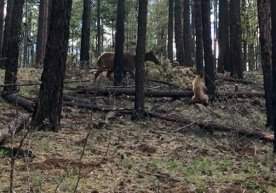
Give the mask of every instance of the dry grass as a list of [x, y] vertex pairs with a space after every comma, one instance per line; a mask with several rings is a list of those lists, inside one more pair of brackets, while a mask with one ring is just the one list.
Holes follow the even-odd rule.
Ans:
[[[35, 131], [30, 133], [25, 142], [24, 148], [32, 150], [36, 157], [28, 162], [24, 159], [16, 159], [15, 192], [28, 192], [30, 188], [32, 192], [55, 192], [56, 187], [60, 184], [57, 192], [72, 192], [76, 184], [79, 172], [84, 175], [79, 184], [78, 192], [93, 192], [108, 193], [115, 192], [138, 193], [160, 192], [164, 193], [207, 192], [213, 193], [218, 192], [276, 192], [275, 161], [272, 155], [272, 145], [259, 140], [235, 135], [235, 133], [207, 132], [198, 128], [194, 125], [184, 128], [184, 132], [180, 133], [173, 131], [184, 126], [178, 124], [155, 119], [148, 119], [143, 122], [132, 122], [129, 116], [118, 116], [107, 125], [101, 124], [105, 118], [105, 113], [67, 107], [63, 108], [62, 130], [58, 133]], [[265, 118], [263, 99], [243, 99], [221, 100], [205, 108], [189, 104], [187, 99], [176, 100], [172, 102], [165, 99], [147, 99], [146, 104], [148, 109], [155, 109], [180, 114], [193, 120], [212, 121], [239, 128], [256, 129], [264, 129]], [[0, 192], [7, 192], [9, 183], [9, 157], [5, 156], [5, 152], [0, 151]], [[3, 127], [14, 118], [15, 108], [1, 101], [0, 106], [1, 126]], [[39, 71], [19, 70], [19, 82], [39, 81]], [[108, 100], [120, 106], [132, 106], [132, 102], [123, 96], [116, 98], [111, 97], [107, 99], [99, 96], [96, 100]], [[21, 88], [22, 94], [35, 96], [38, 86], [27, 88]], [[82, 151], [85, 139], [89, 130], [91, 130], [84, 156], [81, 162], [79, 161]], [[71, 72], [69, 77], [76, 78], [80, 74], [84, 77], [92, 79], [91, 75], [84, 72]], [[221, 90], [233, 90], [233, 83], [223, 82], [219, 88]], [[248, 74], [245, 76], [257, 81], [261, 85], [260, 75]], [[240, 88], [250, 91], [256, 86], [239, 84]], [[189, 86], [192, 76], [187, 73], [185, 85]], [[23, 131], [17, 135], [17, 142], [24, 135]], [[107, 82], [98, 82], [98, 84], [107, 84]], [[100, 80], [107, 80], [102, 76]], [[72, 87], [78, 84], [68, 85]]]

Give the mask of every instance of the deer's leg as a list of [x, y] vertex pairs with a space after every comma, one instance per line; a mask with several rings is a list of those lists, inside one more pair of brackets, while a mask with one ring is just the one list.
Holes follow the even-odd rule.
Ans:
[[107, 71], [107, 75], [106, 75], [108, 79], [109, 77], [109, 80], [112, 80], [111, 74], [115, 71], [112, 69], [111, 69]]
[[94, 76], [94, 83], [95, 83], [97, 78], [103, 71], [103, 69], [98, 69]]

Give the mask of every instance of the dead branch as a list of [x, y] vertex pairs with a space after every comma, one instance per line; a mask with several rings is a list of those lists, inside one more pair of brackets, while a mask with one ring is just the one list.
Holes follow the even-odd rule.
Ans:
[[145, 112], [147, 116], [148, 115], [150, 117], [161, 119], [168, 121], [180, 123], [185, 124], [191, 124], [193, 123], [202, 129], [209, 130], [213, 131], [214, 130], [226, 132], [234, 132], [240, 135], [242, 135], [248, 137], [256, 138], [270, 142], [273, 142], [274, 138], [272, 134], [265, 132], [257, 131], [253, 132], [243, 129], [239, 129], [228, 127], [224, 125], [212, 122], [205, 122], [199, 121], [195, 122], [182, 116], [176, 115], [172, 115], [162, 114], [151, 112]]

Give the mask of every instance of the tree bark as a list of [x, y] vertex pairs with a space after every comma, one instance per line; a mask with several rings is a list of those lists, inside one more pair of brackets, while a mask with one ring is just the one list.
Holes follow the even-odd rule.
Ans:
[[0, 0], [0, 58], [2, 58], [2, 54], [3, 38], [4, 22], [4, 14], [5, 0]]
[[224, 73], [225, 69], [226, 71], [230, 71], [229, 62], [229, 26], [228, 1], [224, 0], [220, 0], [219, 3], [219, 42], [218, 40], [219, 47], [219, 51], [218, 68], [218, 72], [220, 73]]
[[182, 23], [181, 4], [181, 0], [173, 0], [175, 1], [174, 10], [174, 18], [175, 24], [174, 22], [175, 28], [175, 38], [176, 52], [176, 56], [177, 60], [181, 66], [185, 64], [184, 51], [184, 47], [183, 42], [184, 44], [183, 37], [183, 32]]
[[123, 75], [123, 59], [124, 45], [124, 41], [125, 37], [124, 34], [124, 30], [125, 10], [125, 0], [118, 0], [117, 11], [116, 31], [116, 40], [114, 62], [114, 86], [118, 86], [122, 85]]
[[10, 29], [12, 17], [12, 12], [13, 8], [14, 0], [7, 0], [7, 13], [5, 19], [4, 37], [3, 38], [2, 56], [3, 60], [1, 60], [1, 68], [5, 69], [7, 64], [7, 58], [8, 48], [8, 44], [10, 40]]
[[41, 79], [41, 85], [39, 95], [39, 99], [36, 111], [33, 116], [32, 123], [32, 127], [43, 130], [58, 131], [60, 128], [60, 119], [62, 106], [63, 88], [65, 72], [66, 54], [67, 56], [69, 33], [69, 27], [71, 11], [72, 4], [72, 0], [53, 0], [51, 9], [50, 20], [49, 32], [46, 49], [46, 52], [43, 71]]
[[266, 101], [266, 105], [267, 121], [266, 126], [271, 126], [272, 118], [272, 108], [271, 97], [271, 93], [272, 73], [271, 75], [272, 68], [272, 64], [271, 45], [271, 28], [270, 7], [270, 0], [259, 0], [257, 1], [258, 11], [259, 27], [260, 31], [260, 36], [259, 36], [261, 47], [261, 53], [262, 65], [264, 84], [265, 95]]
[[36, 65], [37, 67], [43, 65], [43, 63], [45, 56], [46, 46], [48, 33], [49, 21], [49, 15], [51, 2], [50, 1], [52, 0], [40, 0], [39, 11], [38, 27], [37, 42], [36, 61]]
[[101, 20], [100, 16], [101, 18], [101, 12], [100, 14], [101, 8], [101, 0], [97, 0], [97, 51], [100, 52], [101, 50], [101, 26], [100, 22], [101, 24]]
[[273, 109], [272, 113], [273, 119], [272, 126], [272, 130], [274, 130], [274, 154], [276, 154], [276, 35], [275, 37], [276, 31], [276, 2], [275, 0], [271, 0], [271, 10], [272, 28], [271, 32], [272, 40], [272, 109]]
[[83, 0], [83, 14], [82, 23], [81, 42], [80, 59], [80, 63], [82, 68], [88, 68], [89, 66], [89, 58], [90, 40], [90, 23], [91, 23], [90, 19], [91, 11], [91, 7], [92, 3], [91, 0]]
[[215, 69], [214, 58], [212, 52], [212, 46], [211, 31], [210, 12], [211, 8], [210, 7], [210, 0], [201, 0], [202, 10], [202, 19], [203, 39], [204, 52], [205, 70], [205, 82], [208, 92], [211, 96], [215, 95], [216, 86], [215, 88]]
[[188, 66], [193, 66], [192, 57], [191, 53], [192, 53], [191, 43], [192, 43], [191, 29], [190, 20], [190, 0], [184, 0], [183, 3], [183, 37], [184, 43], [183, 41], [184, 47], [184, 57], [185, 65]]
[[145, 76], [144, 63], [145, 54], [146, 46], [146, 42], [147, 22], [147, 9], [148, 1], [146, 0], [139, 0], [138, 22], [137, 44], [136, 51], [135, 64], [136, 68], [135, 81], [135, 99], [134, 110], [132, 118], [136, 120], [137, 119], [143, 119], [144, 115], [144, 102], [145, 98], [144, 87], [144, 80]]
[[20, 64], [22, 65], [18, 67], [26, 67], [28, 64], [28, 43], [29, 31], [29, 27], [31, 26], [27, 25], [30, 23], [26, 22], [29, 20], [29, 13], [28, 15], [29, 11], [28, 2], [26, 2], [23, 10], [24, 16], [26, 20], [23, 24], [24, 26], [23, 30], [22, 30], [24, 35], [22, 36], [24, 37], [23, 40], [23, 64]]
[[195, 3], [195, 25], [196, 43], [196, 70], [198, 74], [203, 74], [204, 69], [203, 68], [203, 37], [202, 32], [203, 34], [202, 27], [202, 15], [201, 4], [201, 0], [197, 0], [193, 3]]
[[240, 4], [240, 0], [230, 0], [229, 9], [230, 14], [231, 12], [230, 23], [230, 54], [232, 70], [231, 71], [231, 76], [235, 78], [243, 79], [242, 57], [242, 39], [241, 22], [241, 18], [240, 9], [241, 11]]
[[17, 87], [13, 84], [16, 84], [17, 80], [18, 63], [19, 53], [20, 34], [21, 32], [21, 25], [23, 14], [23, 12], [24, 0], [14, 0], [14, 5], [11, 11], [12, 12], [9, 29], [9, 36], [7, 44], [6, 43], [7, 48], [5, 48], [6, 52], [6, 58], [7, 56], [6, 62], [7, 62], [5, 74], [5, 79], [4, 84], [7, 86], [4, 86], [3, 93], [12, 93], [17, 91]]
[[171, 62], [173, 59], [173, 30], [174, 32], [173, 28], [174, 24], [173, 20], [174, 12], [173, 14], [174, 6], [174, 2], [175, 1], [171, 0], [167, 2], [169, 3], [168, 17], [168, 43], [167, 48], [168, 58]]

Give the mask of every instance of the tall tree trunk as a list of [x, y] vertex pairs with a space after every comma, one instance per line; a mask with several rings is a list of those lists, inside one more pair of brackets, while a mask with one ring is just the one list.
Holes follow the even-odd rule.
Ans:
[[173, 59], [173, 24], [174, 26], [173, 18], [174, 2], [175, 1], [172, 0], [168, 1], [169, 5], [168, 18], [168, 41], [167, 48], [168, 58], [171, 62]]
[[243, 43], [243, 58], [242, 56], [243, 60], [243, 70], [246, 71], [247, 71], [247, 49], [248, 45], [247, 44], [247, 40], [245, 40], [241, 43]]
[[218, 40], [219, 48], [219, 53], [218, 68], [218, 72], [220, 73], [224, 73], [224, 70], [229, 71], [230, 71], [229, 62], [229, 29], [228, 10], [228, 1], [224, 0], [220, 0], [219, 3], [219, 42]]
[[82, 25], [81, 40], [81, 44], [80, 59], [80, 63], [82, 68], [89, 67], [89, 57], [90, 39], [90, 19], [91, 7], [92, 3], [91, 0], [83, 0], [83, 16]]
[[276, 35], [275, 37], [276, 31], [276, 2], [275, 0], [271, 0], [271, 10], [272, 28], [271, 32], [272, 38], [272, 110], [273, 108], [272, 117], [273, 124], [272, 122], [272, 130], [274, 130], [274, 154], [276, 154]]
[[190, 15], [190, 0], [184, 0], [183, 3], [183, 27], [184, 51], [184, 58], [185, 56], [184, 62], [185, 60], [185, 65], [190, 66], [192, 66], [193, 65], [191, 51], [192, 50], [191, 45], [192, 36], [191, 35]]
[[17, 80], [18, 62], [19, 54], [19, 47], [21, 28], [21, 24], [23, 16], [23, 12], [24, 0], [14, 0], [14, 5], [11, 11], [12, 11], [11, 20], [12, 27], [10, 26], [9, 32], [9, 36], [7, 44], [6, 52], [7, 62], [5, 74], [5, 82], [4, 80], [5, 85], [3, 91], [3, 93], [11, 93], [16, 92], [17, 88], [15, 84], [16, 84]]
[[210, 0], [201, 0], [202, 10], [202, 19], [203, 39], [204, 54], [205, 68], [205, 81], [208, 92], [209, 95], [214, 96], [215, 94], [215, 71], [214, 58], [212, 52], [212, 44], [211, 31], [210, 12], [211, 9]]
[[[242, 25], [244, 30], [242, 30], [242, 65], [243, 71], [246, 71], [247, 69], [247, 41], [248, 37], [247, 39], [248, 34], [246, 32], [248, 27], [247, 22], [248, 24], [248, 21], [244, 21], [241, 25]], [[245, 15], [246, 13], [246, 0], [241, 0], [241, 9], [242, 13], [240, 14]], [[246, 20], [248, 19], [243, 19]]]
[[52, 0], [40, 0], [39, 11], [38, 27], [37, 40], [36, 62], [36, 66], [40, 66], [44, 64], [43, 63], [45, 56], [46, 46], [48, 33], [49, 21], [49, 14]]
[[271, 59], [271, 31], [270, 4], [270, 0], [258, 0], [257, 2], [258, 10], [258, 14], [260, 33], [259, 40], [260, 38], [261, 50], [261, 60], [263, 72], [264, 82], [264, 87], [265, 93], [266, 103], [267, 121], [266, 126], [271, 126], [272, 119], [272, 115], [271, 90], [272, 76], [271, 72], [272, 68]]
[[254, 52], [255, 53], [254, 45], [255, 44], [251, 43], [249, 44], [248, 45], [248, 63], [249, 71], [253, 71], [254, 69], [255, 56]]
[[3, 60], [1, 60], [1, 68], [5, 69], [7, 64], [7, 60], [8, 48], [9, 50], [8, 46], [10, 39], [10, 32], [12, 16], [12, 12], [14, 3], [14, 0], [7, 0], [7, 13], [5, 19], [4, 37], [3, 38], [2, 56]]
[[196, 55], [195, 50], [196, 52], [196, 44], [195, 40], [196, 42], [195, 25], [195, 2], [193, 1], [192, 0], [190, 5], [191, 15], [191, 32], [192, 36], [191, 43], [191, 53], [193, 65], [195, 63], [195, 59]]
[[2, 57], [2, 53], [3, 39], [4, 22], [4, 14], [5, 0], [0, 0], [0, 58]]
[[60, 122], [62, 106], [63, 88], [65, 72], [66, 54], [67, 56], [69, 33], [69, 27], [71, 11], [72, 4], [72, 0], [53, 0], [52, 3], [50, 18], [49, 33], [47, 41], [46, 52], [44, 63], [38, 102], [36, 111], [33, 116], [32, 122], [31, 123], [34, 128], [42, 130], [57, 131], [60, 129]]
[[214, 0], [214, 7], [213, 5], [214, 9], [214, 42], [213, 40], [214, 44], [213, 48], [214, 50], [214, 58], [215, 66], [216, 68], [217, 60], [217, 44], [218, 40], [217, 35], [218, 37], [217, 33], [218, 35], [218, 0]]
[[195, 3], [195, 25], [196, 43], [196, 70], [198, 74], [203, 74], [204, 69], [203, 68], [203, 47], [202, 22], [202, 15], [201, 4], [201, 0], [197, 0], [193, 3]]
[[230, 0], [229, 8], [229, 12], [232, 14], [230, 18], [230, 55], [232, 68], [231, 72], [231, 76], [236, 78], [243, 79], [242, 57], [242, 38], [241, 23], [240, 4], [240, 0]]
[[133, 115], [132, 119], [142, 119], [144, 116], [144, 100], [145, 96], [144, 91], [144, 73], [145, 75], [144, 68], [144, 63], [146, 44], [147, 19], [147, 8], [148, 0], [139, 0], [138, 22], [137, 44], [136, 51], [135, 66], [136, 64], [135, 91], [135, 102]]
[[175, 24], [174, 22], [175, 28], [175, 38], [176, 52], [176, 56], [177, 60], [181, 66], [185, 64], [184, 57], [184, 47], [183, 42], [184, 44], [183, 37], [183, 32], [182, 23], [181, 4], [181, 0], [175, 0], [174, 11], [174, 18]]
[[21, 67], [26, 67], [28, 63], [28, 40], [29, 32], [28, 34], [29, 29], [28, 29], [29, 27], [27, 22], [29, 19], [28, 2], [26, 2], [24, 8], [25, 6], [23, 13], [24, 11], [24, 16], [26, 20], [24, 23], [23, 34], [24, 34], [23, 49], [23, 64], [21, 64]]
[[97, 0], [97, 51], [100, 52], [101, 50], [101, 17], [100, 19], [101, 15], [100, 13], [101, 9], [101, 5], [100, 7], [101, 3], [101, 0]]
[[123, 59], [124, 45], [124, 41], [125, 37], [124, 36], [124, 28], [125, 8], [125, 0], [118, 0], [117, 11], [116, 30], [115, 50], [114, 63], [114, 86], [117, 86], [122, 85], [123, 73]]

